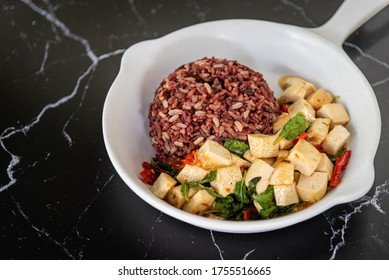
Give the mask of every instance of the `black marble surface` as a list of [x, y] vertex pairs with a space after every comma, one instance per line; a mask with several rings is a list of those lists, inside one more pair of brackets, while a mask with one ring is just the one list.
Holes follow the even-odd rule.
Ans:
[[0, 259], [389, 259], [389, 161], [389, 6], [379, 13], [348, 38], [342, 47], [367, 77], [377, 95], [382, 117], [382, 136], [375, 160], [376, 178], [369, 193], [357, 201], [337, 206], [310, 220], [284, 229], [259, 234], [227, 234], [197, 228], [174, 219], [156, 210], [137, 197], [116, 173], [107, 155], [103, 141], [101, 124], [103, 104], [109, 88], [118, 72], [122, 53], [132, 44], [147, 39], [157, 38], [180, 28], [201, 22], [219, 19], [236, 18], [261, 19], [309, 27], [322, 25], [333, 13], [343, 1], [300, 0], [216, 1], [207, 0], [157, 1], [114, 0], [108, 1], [2, 0], [0, 6]]

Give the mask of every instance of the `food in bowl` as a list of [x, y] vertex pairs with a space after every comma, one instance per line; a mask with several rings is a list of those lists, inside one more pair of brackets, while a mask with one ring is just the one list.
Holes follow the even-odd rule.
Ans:
[[[351, 151], [346, 149], [350, 134], [346, 127], [350, 120], [347, 110], [331, 93], [302, 78], [293, 76], [283, 76], [278, 80], [283, 93], [277, 101], [262, 75], [235, 61], [212, 58], [204, 58], [180, 67], [165, 79], [156, 91], [153, 103], [150, 107], [150, 135], [157, 152], [151, 163], [143, 162], [142, 180], [151, 185], [151, 192], [171, 205], [191, 213], [219, 219], [242, 220], [267, 219], [284, 215], [301, 210], [320, 200], [330, 191], [339, 185], [351, 155]], [[186, 130], [190, 126], [189, 134]]]

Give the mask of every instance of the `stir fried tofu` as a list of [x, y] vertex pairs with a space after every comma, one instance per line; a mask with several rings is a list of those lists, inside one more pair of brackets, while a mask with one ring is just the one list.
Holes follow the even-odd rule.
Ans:
[[339, 151], [346, 143], [349, 138], [350, 134], [348, 131], [344, 126], [340, 125], [335, 125], [333, 129], [329, 132], [323, 141], [321, 146], [325, 152], [331, 155], [336, 155]]
[[321, 88], [319, 89], [307, 97], [306, 99], [316, 111], [320, 109], [324, 104], [328, 104], [332, 102], [333, 101], [333, 97], [332, 94], [325, 90]]
[[201, 164], [203, 168], [208, 169], [214, 169], [231, 165], [232, 160], [231, 157], [231, 153], [224, 147], [215, 141], [211, 140], [207, 140], [201, 147], [198, 151], [198, 157]]
[[312, 145], [317, 146], [315, 145], [320, 145], [328, 133], [331, 120], [327, 118], [317, 118], [310, 126], [307, 131], [308, 136], [307, 141], [311, 143]]
[[345, 125], [350, 121], [350, 117], [347, 111], [344, 106], [340, 103], [329, 103], [331, 104], [327, 104], [323, 105], [321, 109], [317, 111], [316, 116], [318, 117], [327, 118], [331, 119], [331, 128], [335, 126], [336, 125]]
[[280, 150], [278, 155], [275, 161], [272, 165], [274, 167], [275, 167], [281, 162], [286, 161], [284, 160], [288, 157], [289, 153], [289, 150]]
[[247, 161], [248, 160], [243, 159], [237, 155], [232, 153], [231, 154], [232, 164], [235, 165], [237, 165], [239, 167], [245, 168], [250, 166], [251, 162]]
[[304, 98], [306, 97], [308, 93], [304, 83], [302, 82], [297, 82], [286, 88], [283, 92], [278, 101], [280, 104], [291, 103]]
[[311, 144], [304, 139], [300, 139], [295, 146], [291, 149], [289, 154], [287, 160], [294, 165], [295, 169], [299, 171], [306, 176], [310, 176], [316, 169], [320, 162], [321, 156], [319, 151]]
[[276, 133], [281, 130], [284, 126], [289, 120], [290, 118], [289, 113], [283, 112], [282, 112], [280, 116], [279, 115], [277, 119], [273, 124], [273, 133]]
[[293, 184], [285, 185], [274, 185], [274, 193], [277, 207], [278, 206], [285, 206], [299, 202], [299, 198], [296, 189], [296, 185], [294, 182]]
[[296, 76], [289, 76], [285, 75], [287, 76], [282, 76], [278, 81], [280, 87], [284, 90], [293, 85], [294, 84], [301, 84], [306, 90], [308, 95], [316, 91], [316, 87], [311, 83], [300, 77]]
[[[182, 208], [183, 205], [187, 202], [185, 198], [182, 193], [181, 188], [183, 186], [179, 185], [172, 188], [168, 193], [166, 197], [166, 201], [173, 206], [177, 208]], [[198, 191], [202, 188], [199, 187], [191, 187], [189, 191], [188, 196], [190, 198]]]
[[328, 177], [328, 181], [331, 179], [333, 171], [334, 166], [330, 159], [328, 157], [325, 153], [321, 153], [321, 159], [319, 164], [315, 171], [320, 172], [322, 172], [327, 173]]
[[309, 122], [313, 122], [315, 120], [315, 116], [316, 112], [312, 106], [304, 99], [300, 99], [292, 104], [288, 107], [288, 111], [290, 115], [290, 119], [299, 113], [301, 113]]
[[209, 171], [206, 170], [196, 165], [192, 165], [186, 164], [176, 177], [176, 178], [180, 183], [189, 182], [193, 182], [202, 180], [208, 173]]
[[315, 172], [310, 176], [306, 176], [302, 174], [301, 175], [297, 184], [296, 189], [299, 196], [301, 200], [309, 202], [315, 202], [319, 200], [326, 194], [327, 189], [328, 177], [327, 173], [321, 172]]
[[169, 175], [165, 173], [161, 173], [153, 184], [150, 190], [154, 194], [161, 199], [164, 199], [168, 193], [176, 184], [176, 180]]
[[257, 159], [252, 153], [250, 149], [249, 149], [243, 154], [243, 158], [250, 162], [252, 162], [256, 159]]
[[220, 168], [217, 171], [215, 180], [211, 182], [211, 186], [213, 186], [217, 192], [223, 196], [227, 196], [229, 194], [234, 192], [234, 190], [236, 182], [241, 181], [242, 179], [242, 174], [240, 168], [236, 165], [232, 165], [232, 166]]
[[212, 207], [215, 200], [215, 197], [210, 194], [206, 191], [206, 190], [202, 189], [198, 191], [197, 191], [188, 202], [184, 204], [183, 209], [185, 211], [189, 212], [193, 214], [202, 215], [208, 210]]
[[245, 184], [248, 185], [251, 180], [256, 177], [261, 177], [261, 180], [267, 179], [268, 180], [270, 179], [272, 172], [273, 174], [274, 169], [273, 167], [264, 161], [260, 159], [256, 159], [252, 164], [247, 171], [245, 179]]
[[294, 166], [291, 164], [287, 162], [283, 161], [278, 164], [275, 168], [270, 178], [270, 184], [275, 185], [288, 185], [293, 183], [294, 179]]
[[257, 194], [261, 194], [266, 191], [266, 190], [268, 187], [270, 183], [270, 180], [269, 179], [265, 179], [261, 178], [261, 180], [257, 183], [256, 188], [256, 192]]
[[249, 134], [248, 136], [248, 140], [250, 148], [251, 153], [256, 157], [259, 158], [265, 158], [276, 157], [278, 153], [279, 148], [279, 144], [273, 145], [275, 144], [273, 144], [277, 137], [277, 135], [257, 134]]

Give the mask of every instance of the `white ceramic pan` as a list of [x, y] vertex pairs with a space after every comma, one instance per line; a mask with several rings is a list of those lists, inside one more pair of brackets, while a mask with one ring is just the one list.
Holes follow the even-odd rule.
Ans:
[[[371, 189], [374, 179], [374, 158], [379, 142], [381, 127], [380, 112], [374, 92], [365, 77], [343, 50], [341, 46], [347, 36], [388, 4], [389, 0], [348, 0], [341, 6], [333, 17], [321, 27], [310, 29], [265, 21], [253, 20], [224, 20], [204, 23], [182, 29], [155, 40], [140, 42], [130, 47], [123, 56], [120, 71], [107, 96], [103, 113], [103, 134], [109, 156], [118, 173], [127, 185], [146, 202], [166, 214], [193, 225], [217, 231], [240, 233], [261, 232], [282, 228], [304, 221], [321, 213], [335, 205], [352, 201], [365, 195]], [[147, 185], [143, 184], [139, 178], [142, 161], [149, 161], [155, 153], [148, 136], [148, 109], [156, 88], [165, 77], [180, 65], [206, 56], [212, 56], [236, 60], [262, 73], [276, 94], [281, 94], [276, 81], [283, 75], [299, 75], [339, 96], [339, 101], [347, 107], [352, 119], [348, 127], [351, 133], [349, 147], [353, 152], [347, 171], [340, 185], [320, 201], [305, 210], [289, 215], [273, 219], [256, 221], [232, 221], [214, 220], [190, 214], [175, 208], [154, 196]]]

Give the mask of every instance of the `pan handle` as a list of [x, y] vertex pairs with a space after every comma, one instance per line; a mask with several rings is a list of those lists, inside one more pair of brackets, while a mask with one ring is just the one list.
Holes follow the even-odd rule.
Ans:
[[340, 47], [350, 34], [356, 30], [385, 7], [389, 4], [389, 0], [345, 0], [334, 14], [326, 23], [319, 27], [308, 29]]

